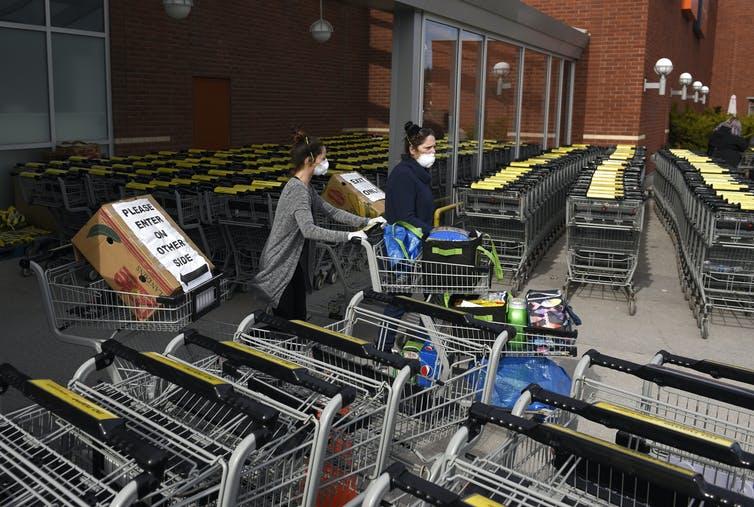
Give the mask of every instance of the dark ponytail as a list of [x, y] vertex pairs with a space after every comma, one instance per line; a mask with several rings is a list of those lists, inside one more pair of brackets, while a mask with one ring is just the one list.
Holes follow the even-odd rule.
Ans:
[[307, 136], [299, 127], [293, 129], [291, 155], [291, 174], [295, 173], [308, 159], [313, 163], [316, 158], [323, 152], [323, 146], [317, 138]]
[[415, 148], [423, 144], [427, 137], [436, 135], [431, 128], [426, 127], [422, 127], [409, 121], [404, 124], [405, 135], [404, 142], [404, 152], [409, 155], [411, 145]]

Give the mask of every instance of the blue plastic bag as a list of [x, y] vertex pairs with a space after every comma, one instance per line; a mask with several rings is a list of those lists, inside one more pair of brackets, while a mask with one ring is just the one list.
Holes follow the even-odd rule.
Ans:
[[[566, 396], [570, 395], [571, 379], [564, 369], [548, 358], [544, 357], [532, 357], [511, 356], [501, 358], [495, 381], [495, 385], [490, 400], [490, 404], [507, 409], [512, 409], [521, 392], [529, 385], [535, 383], [546, 389]], [[533, 402], [526, 410], [531, 411], [537, 411], [552, 408], [548, 405], [538, 402]], [[487, 371], [484, 367], [480, 373], [477, 385], [479, 389], [483, 388]]]
[[422, 248], [421, 234], [421, 230], [403, 222], [399, 222], [394, 224], [389, 224], [384, 228], [383, 235], [384, 242], [387, 255], [389, 257], [391, 266], [394, 267], [404, 260], [415, 260], [420, 256]]

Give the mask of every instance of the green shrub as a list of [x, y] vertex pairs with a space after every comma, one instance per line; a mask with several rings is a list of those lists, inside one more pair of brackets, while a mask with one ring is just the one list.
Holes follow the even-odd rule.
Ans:
[[[728, 115], [720, 110], [720, 108], [710, 109], [698, 112], [687, 106], [681, 111], [677, 104], [673, 104], [670, 115], [669, 137], [668, 142], [672, 148], [681, 148], [699, 151], [706, 151], [708, 139], [717, 125], [727, 119]], [[747, 138], [754, 135], [754, 116], [739, 117], [742, 125], [742, 135]]]

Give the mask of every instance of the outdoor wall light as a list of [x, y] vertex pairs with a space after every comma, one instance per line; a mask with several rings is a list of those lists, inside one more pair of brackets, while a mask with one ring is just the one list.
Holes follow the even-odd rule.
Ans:
[[193, 0], [163, 0], [163, 4], [166, 14], [170, 17], [178, 20], [185, 19], [189, 14], [193, 5]]
[[665, 95], [666, 79], [673, 69], [673, 65], [671, 60], [667, 58], [661, 58], [655, 63], [654, 70], [659, 77], [659, 82], [648, 82], [645, 77], [644, 84], [644, 89], [645, 93], [649, 89], [658, 89], [658, 95]]
[[496, 94], [501, 95], [503, 89], [510, 89], [512, 85], [510, 82], [504, 82], [504, 78], [510, 73], [511, 68], [510, 64], [504, 61], [496, 63], [493, 67], [492, 72], [495, 77], [497, 77], [497, 87]]
[[679, 83], [682, 87], [681, 90], [671, 90], [671, 96], [680, 96], [682, 100], [687, 100], [688, 97], [687, 92], [687, 88], [692, 82], [693, 78], [691, 74], [687, 72], [683, 72], [679, 77]]
[[701, 87], [700, 92], [702, 96], [700, 100], [701, 100], [702, 104], [706, 104], [706, 98], [709, 93], [709, 87], [705, 85]]
[[703, 86], [703, 84], [698, 80], [693, 82], [692, 87], [694, 91], [694, 101], [696, 104], [699, 100], [699, 98], [700, 92]]
[[323, 0], [320, 0], [320, 19], [312, 23], [309, 30], [313, 38], [319, 43], [323, 43], [329, 40], [334, 30], [332, 25], [328, 21], [323, 18]]

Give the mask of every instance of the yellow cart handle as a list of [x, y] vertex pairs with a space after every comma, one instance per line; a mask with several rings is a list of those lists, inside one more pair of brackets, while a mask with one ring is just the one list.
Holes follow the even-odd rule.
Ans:
[[444, 206], [436, 209], [434, 213], [434, 221], [433, 223], [434, 227], [438, 227], [440, 224], [441, 215], [446, 212], [457, 208], [461, 205], [460, 201], [459, 203], [455, 203]]

